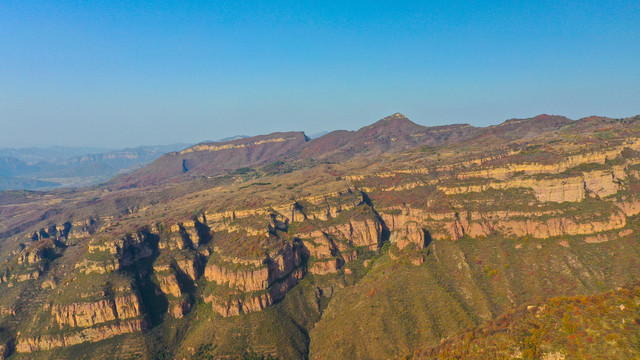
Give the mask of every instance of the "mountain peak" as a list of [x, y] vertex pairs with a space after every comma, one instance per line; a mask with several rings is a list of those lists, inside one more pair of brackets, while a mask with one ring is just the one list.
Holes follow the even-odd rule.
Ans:
[[382, 119], [372, 124], [361, 129], [375, 128], [392, 126], [393, 127], [404, 127], [408, 126], [410, 127], [421, 126], [416, 124], [409, 119], [404, 115], [400, 113], [395, 113]]
[[403, 120], [410, 120], [403, 114], [398, 112], [382, 119], [381, 121], [389, 121], [398, 119]]

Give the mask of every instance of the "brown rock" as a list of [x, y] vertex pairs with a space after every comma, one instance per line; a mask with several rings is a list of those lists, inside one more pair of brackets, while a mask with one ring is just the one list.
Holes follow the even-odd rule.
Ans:
[[51, 312], [55, 320], [61, 328], [65, 325], [73, 327], [90, 327], [102, 323], [118, 319], [122, 320], [140, 316], [140, 301], [136, 295], [131, 294], [129, 295], [118, 296], [113, 299], [105, 299], [94, 302], [82, 303], [78, 303], [67, 305], [55, 305], [51, 306]]
[[66, 335], [42, 335], [35, 337], [19, 337], [16, 346], [16, 352], [27, 353], [43, 350], [47, 350], [60, 347], [66, 347], [86, 342], [97, 342], [117, 335], [141, 331], [146, 328], [146, 324], [141, 319], [135, 319], [113, 324], [83, 329], [84, 330]]
[[324, 261], [319, 261], [315, 263], [309, 268], [309, 272], [313, 274], [319, 275], [323, 275], [331, 273], [335, 273], [339, 270], [342, 265], [340, 259], [332, 259]]
[[204, 275], [207, 280], [213, 282], [220, 284], [225, 284], [231, 287], [236, 288], [244, 292], [255, 291], [266, 289], [269, 285], [269, 270], [267, 267], [257, 268], [251, 268], [239, 270], [234, 270], [212, 263], [206, 266]]
[[179, 283], [175, 274], [171, 272], [167, 273], [161, 274], [156, 274], [156, 279], [157, 277], [162, 293], [169, 294], [175, 297], [181, 297], [182, 293]]

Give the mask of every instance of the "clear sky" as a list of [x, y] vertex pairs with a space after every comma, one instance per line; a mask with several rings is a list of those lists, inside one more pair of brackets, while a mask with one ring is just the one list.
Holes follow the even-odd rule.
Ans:
[[533, 116], [541, 113], [558, 114], [576, 118], [592, 115], [623, 117], [640, 114], [640, 1], [295, 1], [48, 1], [0, 0], [0, 147], [59, 145], [132, 146], [216, 139], [238, 134], [253, 135], [278, 131], [301, 130], [309, 133], [337, 129], [356, 129], [395, 112], [401, 112], [422, 125], [465, 123], [482, 126], [498, 123], [508, 118]]

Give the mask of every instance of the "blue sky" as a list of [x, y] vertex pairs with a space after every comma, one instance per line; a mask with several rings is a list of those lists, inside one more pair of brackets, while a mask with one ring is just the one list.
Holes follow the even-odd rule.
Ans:
[[640, 114], [640, 1], [228, 1], [141, 2], [133, 1], [4, 1], [0, 1], [0, 147], [59, 145], [131, 146], [217, 139], [238, 134], [253, 135], [278, 131], [300, 130], [310, 133], [336, 129], [356, 129], [394, 112], [401, 112], [422, 125], [469, 123], [483, 127], [509, 118], [534, 116], [541, 113], [558, 114], [576, 118], [592, 115], [623, 117]]

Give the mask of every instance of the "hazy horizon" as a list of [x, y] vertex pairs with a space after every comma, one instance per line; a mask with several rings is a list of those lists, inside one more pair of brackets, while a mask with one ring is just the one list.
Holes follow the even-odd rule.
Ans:
[[640, 114], [640, 70], [636, 60], [640, 54], [640, 33], [637, 23], [640, 5], [594, 1], [570, 1], [561, 3], [461, 2], [432, 3], [414, 2], [333, 2], [317, 4], [298, 2], [224, 4], [200, 2], [146, 5], [124, 2], [72, 4], [55, 1], [40, 1], [24, 4], [10, 1], [0, 4], [0, 142], [0, 148], [63, 145], [120, 148], [151, 144], [193, 143], [243, 134], [255, 135], [281, 131], [304, 131], [309, 134], [339, 129], [354, 130], [399, 111], [418, 124], [429, 126], [457, 123], [486, 126], [512, 118], [528, 118], [542, 113], [562, 115], [574, 119], [590, 116], [627, 117]]

